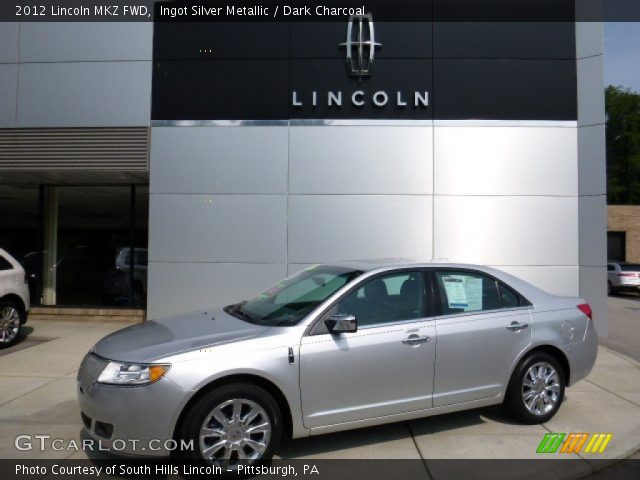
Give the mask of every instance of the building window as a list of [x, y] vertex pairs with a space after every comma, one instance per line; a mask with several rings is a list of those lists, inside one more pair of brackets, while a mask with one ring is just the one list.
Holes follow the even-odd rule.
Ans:
[[626, 232], [609, 231], [607, 234], [607, 257], [608, 261], [618, 262], [622, 262], [626, 261]]
[[6, 250], [22, 264], [27, 274], [32, 304], [93, 307], [127, 307], [144, 308], [146, 303], [148, 218], [148, 187], [132, 185], [84, 186], [32, 186], [0, 185], [0, 247]]

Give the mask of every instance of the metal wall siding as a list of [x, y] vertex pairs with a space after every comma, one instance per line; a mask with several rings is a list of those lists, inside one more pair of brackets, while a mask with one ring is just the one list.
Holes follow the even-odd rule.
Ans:
[[79, 169], [131, 171], [149, 171], [149, 144], [150, 130], [146, 127], [132, 127], [130, 128], [42, 128], [0, 129], [0, 170], [58, 170]]

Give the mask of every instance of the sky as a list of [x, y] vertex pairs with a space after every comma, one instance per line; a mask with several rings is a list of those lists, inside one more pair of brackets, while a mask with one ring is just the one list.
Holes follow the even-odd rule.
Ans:
[[613, 22], [604, 24], [604, 38], [605, 86], [612, 85], [619, 85], [640, 92], [640, 23], [629, 23]]

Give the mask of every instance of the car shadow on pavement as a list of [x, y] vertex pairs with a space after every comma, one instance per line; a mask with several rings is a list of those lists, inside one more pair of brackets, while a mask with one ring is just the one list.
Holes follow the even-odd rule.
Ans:
[[0, 346], [0, 356], [6, 355], [52, 340], [51, 338], [37, 337], [32, 336], [34, 329], [33, 327], [26, 325], [21, 327], [20, 332], [14, 341], [9, 346]]
[[[399, 458], [394, 453], [405, 455], [416, 450], [403, 448], [399, 445], [404, 441], [414, 444], [412, 437], [447, 432], [451, 432], [488, 423], [496, 423], [514, 425], [521, 425], [504, 415], [499, 406], [428, 417], [407, 422], [402, 422], [304, 438], [284, 442], [276, 455], [281, 458], [290, 459], [307, 457], [326, 458], [345, 458], [345, 453], [348, 458], [380, 458], [379, 455], [386, 450], [391, 454], [391, 458]], [[396, 448], [388, 448], [389, 444], [397, 444]], [[367, 453], [367, 447], [374, 448]]]
[[609, 294], [609, 297], [620, 298], [631, 300], [635, 300], [640, 302], [640, 293], [631, 292], [627, 292], [621, 291], [622, 292], [617, 292]]
[[[417, 454], [413, 440], [414, 436], [436, 434], [442, 432], [450, 432], [489, 423], [521, 425], [508, 417], [497, 406], [423, 418], [407, 422], [401, 422], [291, 440], [284, 440], [274, 457], [284, 459], [313, 458], [379, 458], [385, 450], [390, 458], [415, 458]], [[89, 459], [95, 461], [105, 460], [116, 461], [125, 461], [133, 458], [95, 448], [83, 450]], [[82, 430], [80, 436], [83, 440], [91, 438]]]

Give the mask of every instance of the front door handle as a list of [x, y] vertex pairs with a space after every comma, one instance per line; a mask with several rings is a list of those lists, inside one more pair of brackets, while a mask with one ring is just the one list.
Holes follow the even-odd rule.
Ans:
[[402, 340], [403, 345], [404, 344], [413, 345], [417, 345], [423, 343], [430, 342], [430, 337], [426, 336], [421, 336], [413, 334], [408, 337]]
[[529, 327], [529, 324], [516, 322], [513, 322], [505, 328], [508, 330], [513, 331], [519, 331], [525, 329]]

